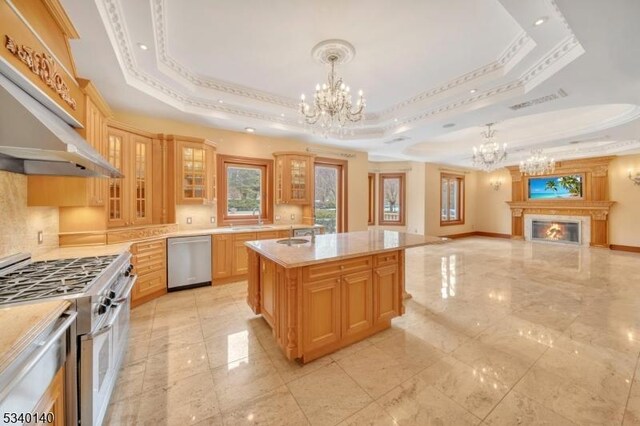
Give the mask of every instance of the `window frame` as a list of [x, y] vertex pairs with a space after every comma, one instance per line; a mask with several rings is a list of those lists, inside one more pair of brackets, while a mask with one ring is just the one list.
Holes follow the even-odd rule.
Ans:
[[[439, 210], [440, 226], [446, 226], [463, 225], [465, 222], [466, 204], [465, 199], [466, 193], [465, 176], [461, 174], [449, 173], [440, 173], [440, 184], [439, 188], [440, 196], [440, 208]], [[443, 201], [442, 190], [443, 182], [445, 179], [450, 180], [457, 179], [459, 188], [457, 196], [458, 216], [455, 220], [442, 220]], [[447, 191], [447, 198], [449, 198], [450, 191]]]
[[217, 205], [218, 225], [233, 225], [238, 224], [242, 225], [257, 224], [259, 221], [258, 217], [251, 215], [228, 215], [227, 183], [228, 167], [252, 168], [258, 168], [262, 170], [262, 186], [260, 219], [267, 224], [273, 223], [274, 201], [273, 170], [274, 164], [273, 160], [258, 158], [225, 155], [217, 154], [217, 183], [219, 195]]
[[376, 217], [375, 212], [375, 183], [376, 177], [375, 173], [368, 173], [368, 223], [369, 226], [375, 226]]
[[[378, 225], [391, 226], [406, 226], [406, 173], [378, 173]], [[384, 181], [387, 179], [399, 179], [400, 183], [400, 208], [399, 221], [388, 221], [384, 220]]]
[[310, 207], [312, 211], [312, 216], [315, 223], [315, 169], [316, 165], [334, 168], [337, 170], [338, 176], [338, 197], [339, 213], [337, 216], [337, 233], [341, 233], [348, 232], [348, 162], [349, 161], [323, 157], [315, 157], [312, 165], [313, 173], [313, 193], [314, 193], [312, 205]]

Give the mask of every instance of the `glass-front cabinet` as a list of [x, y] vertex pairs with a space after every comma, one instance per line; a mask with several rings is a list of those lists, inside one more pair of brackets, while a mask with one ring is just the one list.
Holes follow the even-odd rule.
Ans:
[[215, 144], [205, 139], [176, 136], [171, 136], [167, 139], [173, 142], [176, 155], [176, 204], [208, 204], [216, 201], [216, 148]]
[[152, 192], [151, 188], [152, 182], [152, 139], [147, 137], [109, 126], [108, 131], [107, 144], [107, 159], [115, 167], [123, 173], [124, 177], [117, 179], [109, 179], [108, 188], [107, 213], [107, 223], [109, 227], [115, 227], [152, 224]]
[[276, 204], [291, 204], [308, 205], [312, 204], [313, 196], [313, 162], [314, 155], [305, 153], [287, 152], [274, 153], [276, 165], [275, 171]]

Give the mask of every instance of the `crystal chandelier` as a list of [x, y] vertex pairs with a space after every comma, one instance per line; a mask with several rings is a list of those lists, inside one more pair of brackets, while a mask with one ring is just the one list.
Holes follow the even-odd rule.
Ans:
[[493, 139], [496, 132], [490, 127], [494, 124], [493, 123], [487, 124], [487, 130], [481, 133], [485, 140], [480, 145], [479, 147], [473, 147], [473, 165], [487, 172], [490, 172], [498, 168], [503, 163], [507, 156], [506, 149], [507, 144], [505, 143], [501, 146], [496, 142]]
[[350, 88], [335, 73], [336, 64], [345, 63], [354, 56], [355, 51], [351, 45], [341, 40], [328, 40], [317, 45], [312, 51], [312, 55], [322, 62], [330, 65], [330, 72], [328, 76], [328, 82], [321, 85], [317, 83], [312, 104], [307, 103], [303, 93], [299, 105], [301, 114], [307, 124], [319, 127], [326, 137], [329, 133], [343, 136], [349, 124], [361, 121], [364, 117], [364, 110], [366, 102], [361, 89], [358, 94], [358, 98], [354, 107]]
[[531, 150], [531, 156], [526, 160], [520, 162], [520, 172], [524, 175], [541, 175], [551, 173], [555, 170], [555, 162], [553, 158], [549, 159], [547, 156], [543, 155], [541, 149]]

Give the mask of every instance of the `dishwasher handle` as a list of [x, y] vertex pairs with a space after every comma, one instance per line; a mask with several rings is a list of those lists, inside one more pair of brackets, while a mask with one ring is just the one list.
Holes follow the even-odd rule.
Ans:
[[188, 240], [177, 240], [169, 241], [169, 245], [180, 245], [185, 244], [202, 243], [206, 243], [208, 244], [212, 241], [209, 239], [190, 239]]

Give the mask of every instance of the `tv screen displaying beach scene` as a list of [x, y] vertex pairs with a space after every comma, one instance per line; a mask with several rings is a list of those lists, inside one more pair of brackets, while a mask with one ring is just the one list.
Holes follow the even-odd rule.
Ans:
[[552, 176], [529, 178], [528, 183], [528, 198], [532, 200], [559, 199], [570, 199], [574, 198], [579, 199], [583, 197], [583, 179], [582, 175], [564, 175], [562, 176]]

